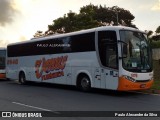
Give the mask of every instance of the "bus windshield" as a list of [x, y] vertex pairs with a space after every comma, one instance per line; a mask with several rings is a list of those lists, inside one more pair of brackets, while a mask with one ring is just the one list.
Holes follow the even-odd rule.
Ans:
[[0, 69], [5, 69], [5, 63], [6, 51], [4, 50], [0, 50]]
[[132, 31], [123, 30], [119, 32], [121, 33], [120, 34], [121, 40], [122, 41], [126, 43], [127, 43], [127, 47], [125, 49], [123, 44], [122, 49], [123, 53], [121, 54], [126, 54], [126, 57], [122, 59], [123, 63], [123, 68], [129, 71], [134, 72], [148, 72], [152, 71], [151, 53], [151, 50], [148, 43], [146, 35], [143, 33]]

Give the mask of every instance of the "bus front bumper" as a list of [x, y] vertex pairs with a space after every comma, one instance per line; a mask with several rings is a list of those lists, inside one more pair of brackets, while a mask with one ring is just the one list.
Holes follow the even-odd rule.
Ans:
[[151, 88], [152, 84], [153, 84], [153, 80], [150, 80], [146, 82], [134, 82], [130, 81], [123, 76], [119, 78], [119, 82], [118, 89], [119, 91], [123, 91], [138, 90], [143, 90]]

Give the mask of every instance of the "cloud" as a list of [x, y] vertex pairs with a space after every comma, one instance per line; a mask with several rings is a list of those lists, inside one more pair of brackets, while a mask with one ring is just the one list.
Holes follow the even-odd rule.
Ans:
[[13, 0], [0, 0], [0, 26], [5, 26], [5, 25], [13, 22], [14, 20], [14, 16], [17, 12], [18, 13], [20, 12], [16, 9], [15, 5], [16, 7], [15, 1]]
[[156, 6], [155, 4], [151, 9], [151, 10], [156, 11], [160, 11], [160, 0], [159, 0], [157, 4], [156, 2]]
[[24, 41], [28, 39], [26, 37], [22, 35], [22, 36], [19, 37], [19, 41]]
[[0, 40], [0, 47], [6, 47], [9, 42], [8, 40]]

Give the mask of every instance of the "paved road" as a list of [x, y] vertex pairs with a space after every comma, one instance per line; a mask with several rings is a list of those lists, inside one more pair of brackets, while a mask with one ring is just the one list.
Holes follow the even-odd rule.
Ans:
[[[56, 85], [46, 84], [39, 84], [31, 83], [28, 85], [20, 85], [18, 84], [14, 81], [8, 81], [0, 80], [0, 111], [50, 111], [54, 113], [54, 114], [58, 114], [62, 112], [56, 112], [59, 111], [147, 111], [160, 111], [160, 95], [152, 95], [136, 93], [128, 92], [116, 92], [104, 90], [93, 90], [92, 92], [88, 93], [81, 92], [76, 89], [76, 88], [69, 86]], [[79, 118], [69, 118], [69, 120], [76, 119], [81, 119]], [[61, 118], [64, 119], [68, 119], [66, 118]]]

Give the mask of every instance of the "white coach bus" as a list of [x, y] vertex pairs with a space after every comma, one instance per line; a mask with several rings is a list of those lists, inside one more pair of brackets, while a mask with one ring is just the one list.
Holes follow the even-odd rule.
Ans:
[[151, 54], [151, 50], [145, 33], [136, 29], [127, 27], [117, 26], [107, 26], [105, 27], [101, 27], [64, 34], [62, 34], [33, 39], [28, 41], [11, 44], [7, 45], [7, 70], [6, 72], [7, 78], [14, 80], [18, 80], [20, 84], [24, 84], [28, 81], [41, 82], [61, 84], [70, 85], [74, 85], [80, 88], [85, 91], [89, 90], [91, 88], [96, 88], [116, 90], [123, 91], [134, 90], [149, 89], [153, 82], [152, 59]]

